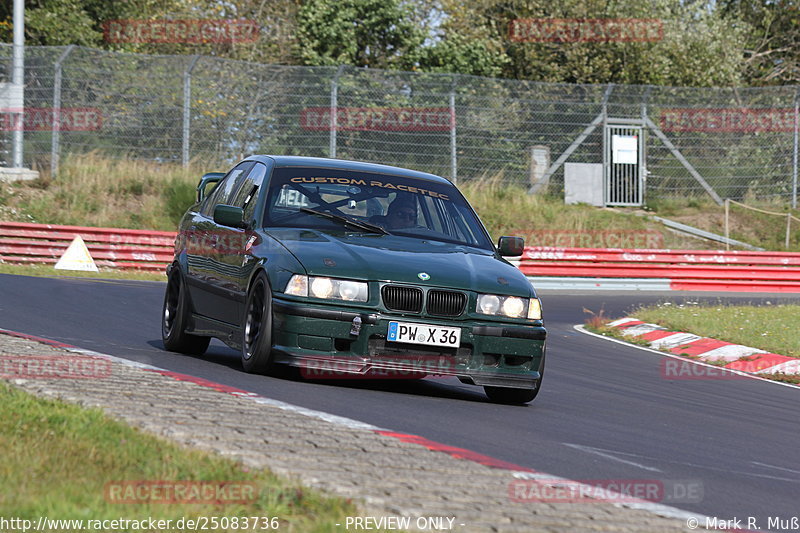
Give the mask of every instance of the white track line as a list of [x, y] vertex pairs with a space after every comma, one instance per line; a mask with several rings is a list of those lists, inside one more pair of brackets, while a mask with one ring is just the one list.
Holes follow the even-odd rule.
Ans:
[[[270, 405], [282, 409], [292, 411], [305, 416], [321, 419], [333, 424], [352, 429], [363, 429], [374, 431], [382, 429], [356, 420], [298, 406], [252, 393], [232, 393], [240, 397], [250, 399], [260, 404]], [[611, 496], [606, 502], [618, 507], [649, 512], [658, 516], [683, 520], [695, 519], [702, 525], [711, 519], [707, 516], [682, 510], [674, 507], [647, 501], [631, 501], [628, 497], [608, 491], [604, 491]], [[67, 345], [56, 346], [74, 353], [103, 358], [131, 367], [162, 372], [166, 372], [168, 377], [172, 371], [123, 358]], [[509, 472], [517, 479], [544, 479], [584, 486], [591, 492], [591, 487], [573, 480], [551, 475], [544, 472], [533, 472], [518, 471], [508, 468]], [[16, 332], [0, 329], [0, 333], [16, 334]], [[50, 339], [39, 338], [38, 342], [44, 342]], [[33, 339], [26, 337], [22, 333], [23, 338]], [[613, 501], [618, 499], [627, 501]]]
[[614, 455], [610, 451], [583, 445], [564, 443], [564, 445], [587, 453], [596, 455], [615, 461], [649, 471], [658, 472], [663, 472], [660, 469], [644, 465], [640, 463], [619, 458]]

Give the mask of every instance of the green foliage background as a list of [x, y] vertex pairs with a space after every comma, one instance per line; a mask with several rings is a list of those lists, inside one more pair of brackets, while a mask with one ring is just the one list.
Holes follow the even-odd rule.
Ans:
[[[79, 45], [153, 54], [199, 54], [264, 63], [325, 66], [341, 64], [374, 68], [456, 73], [551, 82], [641, 84], [706, 87], [797, 83], [800, 78], [800, 12], [795, 0], [616, 0], [337, 0], [130, 0], [114, 2], [103, 0], [27, 0], [26, 5], [26, 43], [33, 45]], [[261, 28], [260, 38], [254, 43], [212, 43], [198, 44], [106, 43], [102, 31], [104, 21], [124, 19], [187, 19], [192, 18], [256, 20]], [[612, 19], [657, 19], [663, 22], [663, 39], [653, 42], [518, 43], [508, 39], [509, 22], [521, 18]], [[11, 2], [0, 3], [0, 41], [12, 41]]]

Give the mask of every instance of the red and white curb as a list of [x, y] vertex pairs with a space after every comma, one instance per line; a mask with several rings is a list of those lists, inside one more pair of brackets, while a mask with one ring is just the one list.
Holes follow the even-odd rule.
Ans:
[[800, 374], [800, 359], [772, 353], [759, 349], [683, 332], [670, 331], [658, 325], [647, 323], [632, 317], [625, 317], [609, 323], [608, 326], [619, 329], [623, 335], [647, 341], [650, 347], [677, 355], [690, 357], [704, 362], [717, 364], [725, 362], [722, 368], [760, 375], [769, 374]]
[[[421, 436], [392, 431], [352, 419], [306, 408], [266, 397], [234, 387], [193, 376], [174, 372], [151, 365], [81, 348], [54, 340], [0, 328], [0, 333], [19, 338], [35, 341], [89, 357], [95, 357], [169, 377], [176, 380], [189, 382], [224, 393], [251, 400], [259, 404], [271, 406], [328, 422], [345, 428], [372, 431], [385, 437], [398, 439], [403, 442], [416, 444], [433, 451], [444, 453], [458, 459], [470, 461], [492, 468], [509, 471], [514, 479], [523, 480], [537, 480], [555, 484], [568, 484], [578, 489], [580, 493], [593, 494], [593, 487], [585, 484], [518, 465], [469, 450], [433, 441]], [[594, 498], [599, 502], [609, 503], [617, 507], [645, 511], [658, 516], [703, 524], [708, 522], [711, 518], [701, 514], [689, 512], [667, 505], [646, 500], [641, 500], [610, 490], [604, 490], [606, 498]]]

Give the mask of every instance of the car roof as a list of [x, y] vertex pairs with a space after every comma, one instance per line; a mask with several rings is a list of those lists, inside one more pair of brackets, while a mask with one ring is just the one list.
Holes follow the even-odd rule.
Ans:
[[310, 167], [378, 173], [421, 179], [452, 185], [450, 180], [433, 174], [392, 166], [358, 161], [313, 157], [262, 155], [253, 155], [244, 159], [264, 162], [273, 161], [276, 167]]

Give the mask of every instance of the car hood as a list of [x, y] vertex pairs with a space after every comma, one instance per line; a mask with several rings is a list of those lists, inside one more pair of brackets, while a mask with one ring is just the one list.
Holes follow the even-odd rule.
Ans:
[[[309, 275], [396, 282], [522, 296], [533, 295], [533, 290], [528, 280], [516, 267], [495, 256], [492, 252], [455, 244], [400, 236], [345, 232], [334, 233], [308, 229], [272, 229], [267, 233], [277, 240], [299, 260]], [[427, 280], [420, 279], [421, 272], [431, 277]]]

